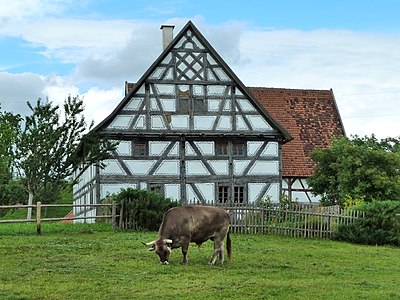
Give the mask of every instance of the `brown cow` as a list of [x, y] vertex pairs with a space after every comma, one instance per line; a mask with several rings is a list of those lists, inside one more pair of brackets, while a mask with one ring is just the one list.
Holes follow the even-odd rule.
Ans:
[[145, 245], [152, 247], [148, 250], [155, 251], [158, 255], [162, 264], [168, 264], [168, 260], [172, 249], [182, 247], [183, 263], [188, 263], [187, 255], [189, 243], [194, 242], [199, 246], [206, 241], [210, 240], [214, 241], [214, 251], [210, 261], [211, 265], [215, 264], [218, 254], [222, 264], [224, 261], [223, 239], [227, 236], [226, 245], [229, 262], [231, 259], [231, 241], [229, 235], [229, 228], [230, 218], [228, 212], [219, 208], [208, 206], [184, 206], [172, 208], [165, 213], [158, 234], [158, 239]]

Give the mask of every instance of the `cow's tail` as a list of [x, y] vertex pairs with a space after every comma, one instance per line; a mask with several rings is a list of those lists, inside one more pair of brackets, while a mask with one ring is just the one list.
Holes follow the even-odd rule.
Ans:
[[229, 230], [227, 234], [226, 247], [228, 257], [228, 261], [229, 263], [232, 259], [232, 248], [231, 241], [229, 233]]

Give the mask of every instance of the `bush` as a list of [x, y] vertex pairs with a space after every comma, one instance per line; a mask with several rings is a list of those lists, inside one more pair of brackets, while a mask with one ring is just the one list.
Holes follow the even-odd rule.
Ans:
[[334, 239], [356, 243], [374, 245], [381, 245], [386, 244], [400, 246], [400, 201], [376, 201], [371, 203], [364, 203], [358, 206], [354, 207], [354, 209], [365, 211], [365, 217], [357, 219], [354, 223], [347, 225], [339, 225], [334, 235]]
[[166, 198], [162, 195], [151, 191], [134, 189], [128, 188], [129, 189], [124, 189], [118, 194], [114, 195], [112, 200], [117, 202], [117, 210], [122, 214], [122, 218], [120, 221], [122, 228], [131, 229], [144, 229], [153, 231], [157, 231], [162, 221], [163, 215], [167, 210], [179, 204], [177, 201], [173, 201], [169, 198]]

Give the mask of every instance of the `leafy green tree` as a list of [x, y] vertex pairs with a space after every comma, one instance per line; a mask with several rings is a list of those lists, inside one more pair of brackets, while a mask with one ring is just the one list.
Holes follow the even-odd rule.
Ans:
[[18, 199], [18, 197], [22, 197], [23, 193], [20, 193], [21, 189], [20, 188], [21, 186], [19, 181], [13, 181], [12, 164], [13, 160], [12, 155], [13, 150], [19, 131], [21, 119], [20, 115], [13, 115], [12, 113], [4, 111], [0, 111], [0, 204], [13, 204], [23, 199]]
[[[105, 137], [100, 136], [95, 132], [91, 131], [84, 133], [92, 128], [94, 122], [88, 127], [83, 114], [84, 109], [82, 100], [78, 97], [68, 97], [64, 103], [63, 110], [64, 114], [61, 119], [60, 107], [49, 101], [38, 100], [35, 107], [28, 103], [32, 114], [25, 117], [22, 128], [15, 145], [13, 155], [15, 168], [23, 181], [28, 193], [28, 205], [32, 204], [35, 196], [55, 187], [72, 174], [79, 167], [86, 167], [91, 164], [101, 164], [101, 161], [109, 157], [111, 151], [115, 150], [116, 144], [111, 142]], [[32, 210], [29, 208], [27, 218], [31, 218]]]
[[341, 137], [334, 140], [332, 146], [326, 149], [319, 149], [314, 151], [310, 157], [318, 164], [313, 174], [308, 180], [308, 184], [312, 187], [315, 194], [322, 196], [321, 204], [330, 205], [338, 204], [342, 206], [345, 199], [363, 199], [367, 202], [374, 200], [400, 199], [400, 143], [398, 139], [391, 138], [383, 139], [379, 141], [373, 135], [370, 137], [360, 137], [356, 136], [351, 138]]

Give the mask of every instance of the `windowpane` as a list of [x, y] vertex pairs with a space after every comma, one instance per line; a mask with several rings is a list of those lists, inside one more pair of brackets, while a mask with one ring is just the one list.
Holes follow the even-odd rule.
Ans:
[[216, 142], [216, 155], [220, 155], [223, 156], [228, 155], [228, 142]]
[[219, 203], [227, 203], [228, 201], [228, 186], [219, 186], [218, 189], [218, 199]]
[[244, 186], [234, 186], [234, 203], [243, 203], [244, 201]]

